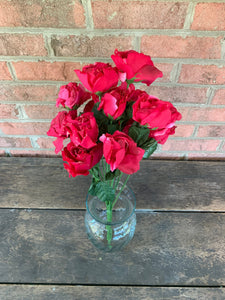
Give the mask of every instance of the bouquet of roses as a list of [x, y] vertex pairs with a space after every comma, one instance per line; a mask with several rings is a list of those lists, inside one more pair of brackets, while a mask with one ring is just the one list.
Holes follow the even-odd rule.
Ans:
[[182, 116], [170, 102], [163, 101], [139, 89], [135, 89], [134, 83], [141, 82], [149, 86], [153, 81], [162, 76], [162, 72], [155, 67], [150, 57], [132, 50], [121, 52], [116, 50], [111, 57], [115, 64], [115, 68], [108, 63], [97, 62], [83, 67], [82, 71], [74, 70], [82, 84], [72, 82], [60, 88], [56, 106], [63, 106], [66, 110], [61, 112], [52, 120], [50, 129], [47, 134], [57, 138], [54, 142], [56, 154], [62, 150], [64, 166], [71, 176], [92, 174], [92, 184], [88, 192], [106, 203], [109, 219], [112, 215], [112, 209], [118, 197], [114, 192], [123, 173], [128, 174], [125, 185], [130, 175], [139, 171], [141, 158], [148, 158], [156, 149], [158, 144], [164, 144], [169, 136], [175, 133], [175, 121], [180, 120]]

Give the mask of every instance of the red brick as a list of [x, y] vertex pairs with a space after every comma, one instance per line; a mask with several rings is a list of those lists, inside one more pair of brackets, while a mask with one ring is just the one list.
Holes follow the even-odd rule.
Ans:
[[12, 104], [1, 104], [0, 102], [0, 119], [18, 119], [18, 117], [19, 113], [17, 107], [16, 109], [16, 105]]
[[157, 78], [156, 82], [169, 82], [170, 80], [170, 74], [173, 68], [173, 64], [165, 63], [157, 63], [159, 62], [155, 63], [154, 61], [154, 64], [157, 68], [163, 72], [163, 77], [161, 78]]
[[178, 123], [177, 125], [176, 123], [177, 128], [175, 130], [175, 135], [172, 136], [174, 137], [190, 137], [193, 133], [195, 126], [193, 125], [182, 125]]
[[30, 139], [28, 138], [18, 138], [4, 137], [0, 137], [0, 147], [4, 147], [4, 148], [8, 147], [13, 148], [28, 148], [32, 147], [31, 144]]
[[50, 122], [46, 123], [42, 122], [29, 122], [21, 123], [15, 122], [17, 123], [4, 122], [6, 123], [0, 123], [0, 131], [1, 129], [3, 133], [9, 135], [46, 135], [46, 133], [49, 129], [50, 125]]
[[191, 28], [193, 30], [224, 30], [225, 28], [225, 3], [199, 3], [196, 5], [194, 19]]
[[174, 140], [170, 139], [162, 146], [162, 150], [165, 151], [216, 151], [217, 148], [221, 141], [217, 140], [206, 140], [198, 139], [200, 140], [195, 139], [193, 140], [189, 139], [185, 140]]
[[225, 84], [225, 67], [220, 67], [213, 65], [183, 65], [181, 71], [179, 82], [184, 83], [207, 84]]
[[43, 36], [41, 35], [18, 34], [0, 34], [0, 55], [9, 56], [43, 56], [47, 55], [47, 52], [45, 48]]
[[181, 121], [183, 122], [188, 120], [188, 117], [190, 109], [189, 107], [180, 107], [182, 106], [177, 107], [175, 106], [180, 113], [181, 113], [182, 117]]
[[15, 69], [17, 77], [20, 80], [39, 80], [46, 81], [44, 80], [55, 81], [77, 81], [78, 79], [74, 71], [74, 69], [78, 69], [82, 68], [80, 63], [66, 62], [55, 62], [51, 63], [51, 62], [42, 61], [40, 62], [14, 62], [13, 65]]
[[38, 138], [37, 142], [41, 149], [42, 148], [51, 149], [55, 149], [55, 147], [53, 143], [53, 141], [57, 138]]
[[225, 125], [221, 126], [211, 125], [209, 126], [199, 126], [198, 133], [198, 137], [225, 137]]
[[52, 105], [31, 105], [27, 106], [24, 106], [25, 111], [28, 117], [32, 119], [52, 119], [56, 116], [59, 111], [59, 109]]
[[51, 45], [53, 49], [56, 56], [60, 56], [83, 57], [105, 57], [110, 58], [116, 48], [121, 51], [127, 50], [132, 48], [132, 41], [131, 37], [119, 36], [95, 36], [91, 38], [85, 35], [72, 35], [68, 36], [53, 36], [51, 40]]
[[185, 37], [185, 38], [178, 36], [165, 36], [159, 35], [161, 36], [143, 36], [141, 42], [141, 51], [144, 53], [149, 51], [151, 54], [150, 56], [154, 57], [183, 58], [200, 58], [213, 59], [220, 58], [221, 54], [221, 37], [216, 38], [212, 37]]
[[189, 111], [186, 121], [196, 121], [215, 122], [225, 122], [225, 108], [190, 108]]
[[115, 28], [119, 29], [123, 28], [144, 29], [152, 29], [157, 28], [161, 29], [172, 28], [183, 28], [183, 26], [185, 19], [188, 3], [176, 2], [131, 1], [92, 1], [92, 7], [94, 24], [95, 28]]
[[9, 71], [6, 63], [4, 62], [0, 62], [0, 80], [12, 80], [12, 78]]
[[220, 89], [222, 90], [217, 90], [212, 101], [212, 104], [223, 105], [225, 105], [225, 89]]
[[3, 84], [1, 85], [0, 86], [0, 101], [23, 101], [27, 102], [34, 101], [55, 101], [57, 97], [59, 88], [55, 85], [42, 85], [38, 86], [34, 85], [9, 85]]
[[150, 87], [144, 86], [146, 87], [141, 87], [141, 89], [145, 89], [148, 93], [154, 95], [160, 99], [165, 101], [169, 101], [173, 103], [205, 103], [206, 101], [206, 94], [207, 90], [206, 88], [180, 87], [172, 86], [174, 87], [154, 86], [151, 85]]
[[21, 0], [1, 0], [0, 13], [0, 26], [13, 27], [13, 26], [30, 27], [39, 27], [76, 28], [85, 27], [84, 9], [80, 0], [60, 0], [54, 1], [48, 0], [44, 1], [38, 0], [27, 1]]
[[32, 150], [10, 150], [11, 155], [17, 157], [17, 156], [22, 157], [28, 157], [26, 156], [35, 157], [59, 157], [62, 155], [60, 154], [56, 155], [54, 151], [55, 150], [41, 150], [36, 149]]

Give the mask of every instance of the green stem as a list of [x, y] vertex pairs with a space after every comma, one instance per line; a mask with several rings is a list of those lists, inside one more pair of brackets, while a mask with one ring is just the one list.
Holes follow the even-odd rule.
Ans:
[[[110, 202], [106, 202], [107, 212], [107, 222], [111, 223], [112, 221], [112, 203]], [[110, 225], [106, 225], [107, 233], [107, 239], [109, 248], [111, 249], [112, 247], [111, 243], [112, 239], [112, 226]]]
[[128, 175], [122, 187], [116, 197], [112, 204], [112, 208], [113, 208], [117, 201], [120, 195], [124, 189], [127, 183], [130, 176], [131, 175]]

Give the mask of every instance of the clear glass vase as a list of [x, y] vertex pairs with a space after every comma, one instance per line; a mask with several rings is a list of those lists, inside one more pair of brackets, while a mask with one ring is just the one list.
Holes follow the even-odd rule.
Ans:
[[116, 195], [120, 194], [119, 195], [118, 199], [112, 209], [110, 219], [112, 220], [108, 222], [109, 218], [107, 216], [107, 207], [105, 202], [100, 201], [98, 197], [88, 194], [86, 200], [86, 204], [85, 225], [88, 236], [93, 245], [95, 245], [97, 248], [106, 252], [117, 251], [127, 245], [129, 241], [133, 238], [135, 230], [136, 224], [136, 213], [135, 215], [136, 201], [135, 196], [132, 190], [126, 186], [124, 187], [123, 183], [120, 181], [116, 189]]

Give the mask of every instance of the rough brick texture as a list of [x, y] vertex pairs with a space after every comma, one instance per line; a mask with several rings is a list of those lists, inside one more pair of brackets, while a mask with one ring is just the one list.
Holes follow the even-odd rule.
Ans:
[[11, 80], [12, 78], [12, 76], [11, 76], [8, 68], [6, 62], [0, 62], [0, 80]]
[[121, 51], [126, 50], [132, 48], [132, 42], [130, 37], [105, 36], [100, 36], [90, 37], [82, 35], [80, 36], [74, 36], [53, 36], [51, 40], [51, 45], [56, 56], [87, 57], [105, 57], [109, 58], [116, 48]]
[[71, 81], [78, 80], [78, 79], [74, 71], [74, 69], [82, 68], [80, 63], [62, 62], [55, 62], [51, 63], [51, 62], [42, 61], [40, 62], [14, 62], [13, 64], [14, 70], [15, 68], [16, 75], [19, 80], [29, 80], [56, 81]]
[[217, 84], [224, 85], [225, 83], [225, 65], [224, 67], [220, 67], [213, 65], [201, 65], [203, 66], [195, 65], [183, 65], [181, 72], [180, 79], [179, 77], [179, 82], [184, 83], [201, 84], [205, 84], [212, 85]]
[[51, 102], [56, 100], [58, 93], [58, 87], [55, 85], [43, 85], [45, 86], [39, 85], [40, 86], [32, 85], [17, 84], [15, 85], [7, 85], [3, 83], [3, 84], [0, 85], [0, 101], [16, 101], [20, 102], [22, 101], [27, 102], [40, 101], [47, 102], [51, 101]]
[[45, 49], [44, 40], [42, 35], [18, 34], [0, 34], [0, 55], [5, 56], [43, 56], [47, 55], [47, 50]]
[[196, 5], [194, 19], [191, 28], [194, 30], [224, 30], [225, 26], [225, 3], [199, 3]]
[[184, 23], [188, 4], [180, 2], [163, 2], [141, 1], [93, 1], [92, 5], [93, 15], [94, 24], [95, 28], [122, 28], [143, 29], [147, 28], [152, 29], [159, 28], [163, 29], [170, 28], [182, 28]]
[[85, 23], [84, 8], [79, 0], [56, 0], [58, 1], [46, 0], [45, 1], [39, 0], [26, 1], [22, 0], [1, 0], [0, 13], [0, 26], [13, 27], [48, 27], [77, 28], [84, 27]]
[[0, 155], [25, 156], [37, 156], [56, 157], [52, 142], [56, 139], [47, 136], [51, 121], [62, 108], [56, 108], [55, 104], [60, 86], [68, 83], [79, 81], [73, 69], [80, 69], [85, 65], [100, 61], [113, 63], [110, 57], [116, 49], [123, 51], [132, 49], [150, 56], [155, 64], [163, 73], [163, 78], [158, 78], [150, 87], [138, 82], [137, 87], [163, 100], [172, 102], [182, 115], [182, 120], [176, 123], [176, 131], [164, 145], [160, 145], [152, 157], [154, 159], [225, 159], [225, 3], [221, 0], [214, 2], [209, 0], [205, 1], [143, 0], [56, 0], [0, 0]]
[[142, 36], [141, 48], [142, 52], [146, 53], [150, 52], [149, 54], [153, 57], [157, 57], [182, 58], [220, 58], [221, 54], [221, 50], [220, 48], [222, 37], [215, 38], [213, 37], [185, 37], [185, 38], [177, 36]]

